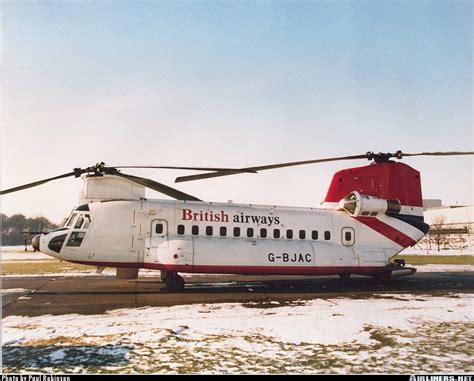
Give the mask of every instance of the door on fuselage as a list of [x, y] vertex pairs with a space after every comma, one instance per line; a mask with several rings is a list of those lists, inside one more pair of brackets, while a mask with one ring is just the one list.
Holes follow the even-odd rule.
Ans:
[[159, 262], [159, 258], [168, 255], [169, 249], [169, 245], [168, 224], [166, 220], [160, 219], [156, 219], [151, 222], [150, 236], [148, 244], [146, 246], [146, 258], [148, 262], [156, 263]]
[[347, 260], [349, 261], [348, 265], [355, 266], [360, 266], [360, 260], [358, 255], [354, 249], [354, 245], [356, 240], [355, 231], [354, 227], [350, 226], [346, 226], [341, 229], [341, 242], [348, 252], [348, 256]]
[[149, 245], [147, 245], [147, 261], [152, 263], [171, 266], [185, 266], [187, 271], [193, 264], [193, 241], [192, 237], [182, 236], [178, 237], [171, 235], [170, 237], [169, 226], [166, 220], [160, 219], [152, 220], [150, 234]]

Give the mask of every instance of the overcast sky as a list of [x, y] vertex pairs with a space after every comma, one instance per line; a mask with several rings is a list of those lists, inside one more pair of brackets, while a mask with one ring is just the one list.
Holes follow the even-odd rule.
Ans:
[[[52, 176], [102, 161], [112, 165], [128, 164], [218, 166], [238, 167], [378, 151], [473, 150], [472, 103], [472, 1], [405, 2], [235, 1], [161, 2], [92, 2], [2, 2], [2, 94], [1, 133], [2, 189]], [[180, 189], [205, 200], [308, 206], [320, 205], [335, 170], [366, 164], [362, 161], [292, 168], [176, 185]], [[446, 204], [473, 204], [473, 161], [469, 158], [410, 158], [404, 161], [421, 171], [424, 198], [442, 198]], [[1, 197], [3, 214], [23, 213], [29, 216], [43, 215], [58, 223], [77, 204], [81, 180], [69, 179]], [[175, 176], [186, 173], [134, 170], [129, 173], [147, 176], [171, 185]], [[156, 192], [147, 192], [148, 197], [161, 198]]]

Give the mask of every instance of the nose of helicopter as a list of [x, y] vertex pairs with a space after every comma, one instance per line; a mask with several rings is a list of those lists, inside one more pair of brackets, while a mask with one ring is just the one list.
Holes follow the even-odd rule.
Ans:
[[32, 238], [31, 244], [35, 252], [40, 250], [40, 234], [36, 235]]

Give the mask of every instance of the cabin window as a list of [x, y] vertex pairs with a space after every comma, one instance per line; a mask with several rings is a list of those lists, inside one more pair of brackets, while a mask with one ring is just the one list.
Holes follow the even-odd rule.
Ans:
[[223, 237], [227, 235], [227, 228], [223, 226], [224, 227], [220, 227], [220, 232], [219, 230], [220, 236], [222, 236]]
[[349, 227], [343, 227], [342, 230], [342, 237], [341, 235], [343, 245], [347, 246], [351, 246], [354, 245], [355, 241], [355, 232], [353, 228]]
[[192, 228], [192, 235], [198, 235], [199, 233], [199, 226], [195, 225], [193, 225]]
[[236, 237], [240, 237], [241, 231], [239, 227], [234, 227], [233, 232], [233, 236]]
[[300, 230], [299, 233], [299, 239], [303, 239], [302, 240], [306, 238], [306, 234], [305, 230]]
[[262, 238], [266, 238], [267, 236], [267, 229], [265, 228], [261, 228], [260, 231], [260, 237]]
[[208, 236], [212, 236], [213, 234], [213, 227], [211, 226], [207, 226], [206, 229], [206, 235]]
[[312, 233], [312, 240], [318, 240], [318, 232], [317, 230], [313, 230]]
[[274, 229], [273, 232], [273, 238], [280, 238], [280, 230], [278, 229]]
[[74, 227], [74, 228], [78, 229], [81, 228], [82, 225], [84, 221], [84, 217], [81, 215], [80, 215]]
[[84, 217], [85, 218], [85, 222], [83, 228], [84, 229], [88, 229], [91, 223], [91, 219], [89, 214], [85, 214]]
[[178, 225], [177, 228], [177, 234], [180, 235], [184, 235], [185, 233], [185, 226], [183, 225]]
[[293, 239], [293, 230], [289, 229], [286, 232], [286, 238], [289, 239]]
[[370, 214], [371, 213], [367, 211], [363, 211], [361, 214], [364, 216], [369, 216]]
[[372, 212], [371, 211], [370, 216], [377, 216], [377, 212]]
[[163, 234], [163, 224], [159, 223], [157, 225], [156, 223], [155, 229], [155, 233], [158, 234]]
[[247, 237], [252, 238], [250, 237], [254, 237], [254, 229], [252, 228], [247, 228]]
[[324, 239], [326, 240], [330, 240], [331, 238], [331, 232], [329, 231], [325, 231], [324, 234]]
[[85, 236], [85, 232], [81, 232], [75, 231], [73, 232], [72, 232], [66, 246], [71, 246], [76, 247], [80, 246]]

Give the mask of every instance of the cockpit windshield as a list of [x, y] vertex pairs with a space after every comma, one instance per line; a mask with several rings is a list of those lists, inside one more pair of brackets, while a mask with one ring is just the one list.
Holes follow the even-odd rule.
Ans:
[[77, 220], [74, 226], [74, 228], [79, 229], [82, 227], [84, 220], [84, 218], [82, 214], [81, 214]]
[[73, 212], [66, 221], [64, 225], [64, 227], [70, 227], [72, 224], [74, 220], [77, 215], [78, 214]]
[[91, 219], [90, 214], [86, 213], [88, 214], [77, 212], [73, 212], [69, 218], [65, 221], [64, 227], [70, 228], [81, 229], [88, 229], [91, 223]]

